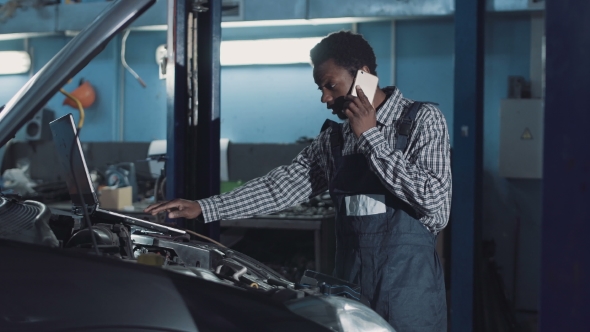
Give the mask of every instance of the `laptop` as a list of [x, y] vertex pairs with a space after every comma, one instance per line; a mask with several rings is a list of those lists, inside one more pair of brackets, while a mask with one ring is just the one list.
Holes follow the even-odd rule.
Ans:
[[104, 219], [111, 220], [115, 219], [129, 225], [141, 227], [160, 232], [185, 234], [185, 231], [133, 217], [101, 208], [96, 191], [92, 183], [75, 124], [72, 114], [70, 113], [55, 120], [50, 123], [53, 139], [58, 156], [58, 160], [62, 170], [62, 174], [65, 178], [69, 193], [72, 201], [74, 214], [82, 214], [84, 207], [93, 216]]

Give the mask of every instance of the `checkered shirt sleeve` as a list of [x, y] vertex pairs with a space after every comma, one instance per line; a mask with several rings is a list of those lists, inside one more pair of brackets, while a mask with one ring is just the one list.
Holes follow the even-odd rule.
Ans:
[[252, 180], [230, 192], [197, 201], [201, 204], [203, 219], [207, 222], [224, 219], [246, 218], [255, 215], [266, 214], [282, 210], [302, 202], [327, 190], [328, 183], [323, 165], [327, 157], [322, 142], [326, 135], [322, 133], [288, 165], [277, 167], [266, 175]]

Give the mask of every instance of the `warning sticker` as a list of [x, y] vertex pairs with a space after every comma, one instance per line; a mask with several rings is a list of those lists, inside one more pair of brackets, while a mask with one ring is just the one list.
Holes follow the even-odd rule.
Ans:
[[522, 135], [521, 134], [521, 139], [524, 140], [532, 140], [533, 138], [533, 137], [529, 128], [525, 128], [525, 129]]

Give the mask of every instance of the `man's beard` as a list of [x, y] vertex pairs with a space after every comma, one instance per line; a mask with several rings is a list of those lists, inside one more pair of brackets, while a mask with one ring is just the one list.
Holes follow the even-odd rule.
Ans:
[[346, 100], [344, 96], [343, 96], [336, 98], [334, 102], [331, 106], [328, 106], [328, 109], [332, 109], [339, 119], [344, 120], [348, 119], [344, 112], [344, 108], [345, 106]]

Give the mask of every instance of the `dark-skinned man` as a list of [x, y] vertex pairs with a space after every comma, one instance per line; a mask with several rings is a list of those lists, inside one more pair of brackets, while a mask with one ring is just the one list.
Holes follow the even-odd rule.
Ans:
[[327, 36], [310, 51], [314, 80], [322, 94], [321, 101], [345, 123], [326, 121], [320, 134], [289, 165], [278, 167], [265, 176], [255, 179], [228, 193], [196, 201], [178, 199], [153, 205], [145, 210], [153, 214], [166, 211], [170, 218], [196, 218], [201, 215], [205, 222], [223, 219], [240, 218], [282, 210], [328, 190], [334, 202], [336, 214], [336, 258], [334, 276], [362, 286], [361, 291], [369, 300], [373, 309], [382, 316], [398, 331], [446, 331], [446, 305], [443, 272], [435, 249], [436, 235], [447, 225], [451, 199], [450, 144], [444, 116], [433, 104], [417, 103], [405, 98], [396, 87], [378, 88], [371, 103], [360, 87], [356, 86], [358, 98], [349, 94], [357, 71], [361, 70], [376, 75], [376, 60], [372, 48], [360, 35], [347, 32], [338, 32]]

